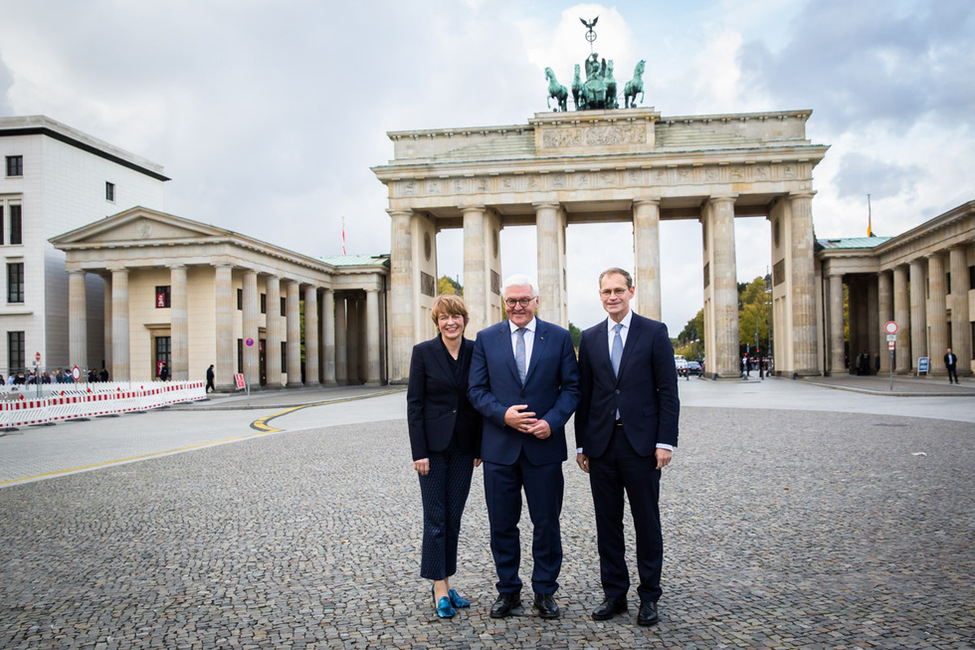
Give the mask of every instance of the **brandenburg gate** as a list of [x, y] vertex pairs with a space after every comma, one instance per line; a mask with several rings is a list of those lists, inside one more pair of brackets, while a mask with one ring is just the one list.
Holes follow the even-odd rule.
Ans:
[[412, 345], [434, 334], [429, 312], [437, 287], [436, 233], [445, 228], [463, 228], [463, 294], [470, 313], [469, 334], [502, 319], [500, 232], [507, 225], [535, 225], [537, 230], [537, 275], [540, 318], [567, 326], [565, 229], [574, 223], [632, 222], [638, 313], [658, 320], [661, 316], [660, 223], [667, 220], [692, 219], [701, 223], [706, 361], [708, 377], [739, 377], [735, 217], [765, 217], [771, 221], [772, 290], [776, 374], [792, 376], [817, 375], [822, 372], [818, 351], [817, 301], [812, 210], [813, 170], [829, 147], [810, 143], [805, 134], [807, 110], [738, 114], [667, 117], [651, 108], [537, 113], [527, 124], [389, 132], [394, 148], [393, 160], [372, 170], [387, 187], [392, 232], [389, 301], [390, 382], [407, 381]]

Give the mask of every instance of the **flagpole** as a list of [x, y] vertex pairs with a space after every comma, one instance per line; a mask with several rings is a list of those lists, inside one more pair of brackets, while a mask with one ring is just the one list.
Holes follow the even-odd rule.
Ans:
[[868, 231], [867, 236], [872, 237], [874, 236], [872, 232], [872, 217], [871, 202], [870, 200], [871, 196], [868, 192], [867, 196], [868, 204]]

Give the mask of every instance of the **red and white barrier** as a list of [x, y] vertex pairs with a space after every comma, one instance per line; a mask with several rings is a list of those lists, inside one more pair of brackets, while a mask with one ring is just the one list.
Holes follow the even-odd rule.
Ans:
[[128, 412], [143, 411], [167, 405], [206, 399], [205, 382], [201, 381], [186, 382], [155, 382], [137, 385], [114, 383], [64, 385], [71, 387], [43, 399], [29, 399], [29, 393], [12, 393], [0, 402], [0, 429], [56, 422], [66, 420], [118, 414]]

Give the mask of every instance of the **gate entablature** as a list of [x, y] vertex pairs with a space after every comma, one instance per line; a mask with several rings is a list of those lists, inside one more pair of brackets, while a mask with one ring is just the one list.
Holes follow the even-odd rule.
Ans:
[[524, 125], [390, 132], [395, 158], [372, 170], [387, 187], [392, 224], [391, 281], [391, 379], [405, 379], [411, 347], [428, 334], [424, 315], [432, 302], [432, 279], [436, 277], [436, 233], [442, 228], [463, 228], [465, 290], [472, 333], [498, 319], [500, 277], [499, 232], [505, 225], [536, 225], [541, 318], [567, 325], [565, 231], [567, 224], [630, 220], [634, 225], [635, 274], [639, 313], [660, 319], [659, 222], [668, 219], [701, 220], [705, 246], [704, 257], [706, 352], [717, 374], [737, 376], [737, 327], [734, 217], [763, 215], [771, 220], [775, 236], [772, 250], [780, 341], [796, 340], [797, 345], [776, 347], [776, 368], [809, 375], [819, 373], [815, 347], [811, 200], [813, 195], [812, 172], [829, 147], [810, 143], [804, 130], [811, 111], [666, 117], [649, 107], [598, 111], [538, 113]]

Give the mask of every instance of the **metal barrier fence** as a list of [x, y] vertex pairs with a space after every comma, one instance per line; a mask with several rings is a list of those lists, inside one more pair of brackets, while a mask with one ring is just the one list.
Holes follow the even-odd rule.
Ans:
[[118, 414], [128, 412], [143, 411], [167, 405], [206, 399], [205, 382], [201, 381], [182, 382], [148, 382], [144, 383], [114, 382], [42, 385], [41, 389], [48, 393], [46, 397], [36, 397], [36, 386], [24, 386], [23, 392], [7, 385], [0, 391], [0, 429], [50, 423], [65, 420]]

